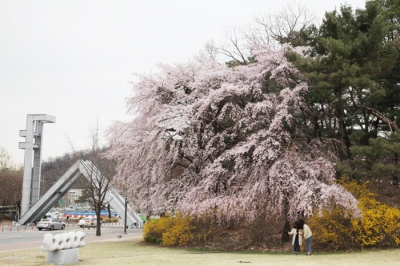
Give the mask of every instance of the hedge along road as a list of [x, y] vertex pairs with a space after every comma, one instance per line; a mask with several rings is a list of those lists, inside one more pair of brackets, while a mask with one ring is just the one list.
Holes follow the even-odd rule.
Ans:
[[[340, 265], [351, 266], [358, 265], [363, 266], [396, 265], [400, 265], [400, 250], [396, 249], [389, 250], [343, 253], [317, 253], [311, 256], [300, 255], [296, 256], [291, 252], [279, 253], [229, 252], [215, 252], [191, 249], [169, 248], [148, 245], [141, 243], [141, 238], [128, 239], [123, 236], [122, 240], [110, 242], [87, 242], [85, 247], [79, 249], [79, 261], [78, 265], [132, 265], [151, 266], [160, 265], [164, 266], [189, 265], [226, 266], [247, 264], [251, 265], [288, 266], [335, 266]], [[39, 247], [22, 251], [0, 252], [0, 265], [46, 265], [46, 253], [41, 254]]]

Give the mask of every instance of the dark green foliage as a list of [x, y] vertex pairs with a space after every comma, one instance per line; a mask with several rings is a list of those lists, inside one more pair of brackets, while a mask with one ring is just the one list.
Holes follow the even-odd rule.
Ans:
[[162, 244], [162, 239], [160, 238], [153, 237], [151, 236], [147, 235], [144, 237], [144, 241], [148, 243], [155, 244], [159, 245]]
[[[341, 161], [340, 170], [349, 173], [353, 173], [352, 177], [367, 176], [375, 176], [379, 174], [388, 174], [395, 164], [393, 159], [384, 158], [378, 154], [388, 152], [387, 148], [393, 144], [393, 138], [379, 139], [386, 132], [397, 131], [400, 118], [400, 62], [399, 58], [400, 42], [398, 33], [399, 28], [400, 1], [368, 1], [364, 9], [354, 11], [348, 6], [342, 6], [339, 11], [327, 12], [321, 26], [318, 30], [308, 29], [308, 36], [302, 38], [313, 47], [306, 58], [292, 54], [287, 55], [296, 65], [307, 79], [309, 84], [309, 92], [306, 97], [310, 109], [304, 119], [311, 119], [309, 132], [313, 138], [325, 137], [338, 139], [337, 151]], [[371, 160], [378, 163], [372, 167]], [[391, 154], [392, 158], [398, 156]]]
[[387, 138], [377, 137], [379, 138], [370, 138], [368, 145], [354, 145], [352, 148], [353, 158], [353, 169], [347, 169], [348, 173], [359, 180], [371, 180], [385, 176], [400, 176], [399, 162], [400, 146], [400, 132], [395, 132]]

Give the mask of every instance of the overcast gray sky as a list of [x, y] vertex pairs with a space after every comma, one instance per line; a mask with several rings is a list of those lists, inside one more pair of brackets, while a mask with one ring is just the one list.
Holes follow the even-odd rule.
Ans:
[[[114, 120], [127, 121], [131, 118], [126, 114], [125, 99], [130, 96], [132, 86], [129, 82], [135, 80], [131, 73], [143, 73], [157, 70], [156, 63], [169, 63], [184, 62], [199, 52], [207, 41], [213, 39], [217, 42], [222, 39], [224, 29], [229, 26], [241, 26], [251, 21], [254, 16], [279, 10], [291, 1], [260, 0], [156, 0], [106, 1], [102, 0], [34, 1], [1, 0], [0, 8], [0, 145], [6, 149], [15, 163], [23, 163], [24, 150], [18, 149], [18, 142], [23, 142], [25, 138], [19, 137], [19, 131], [26, 128], [26, 114], [46, 114], [55, 116], [58, 121], [54, 124], [45, 124], [44, 129], [42, 157], [45, 161], [50, 157], [56, 157], [72, 151], [68, 138], [78, 150], [88, 148], [90, 132], [98, 118], [100, 129], [106, 129]], [[364, 7], [365, 0], [303, 0], [299, 2], [322, 18], [325, 11], [330, 11], [347, 2], [354, 8]]]

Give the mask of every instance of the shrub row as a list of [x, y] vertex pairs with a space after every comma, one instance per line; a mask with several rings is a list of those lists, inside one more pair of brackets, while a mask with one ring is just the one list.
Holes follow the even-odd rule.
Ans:
[[366, 183], [362, 184], [355, 181], [351, 181], [347, 178], [343, 178], [341, 184], [350, 192], [357, 197], [362, 214], [362, 218], [353, 218], [350, 213], [346, 213], [343, 209], [333, 206], [322, 211], [321, 215], [314, 214], [307, 222], [313, 232], [313, 246], [322, 250], [341, 250], [370, 248], [397, 247], [400, 243], [400, 210], [381, 203], [376, 200], [376, 195], [370, 192]]
[[144, 229], [144, 241], [155, 244], [161, 244], [167, 246], [177, 246], [194, 245], [200, 242], [207, 240], [210, 235], [212, 231], [205, 227], [200, 226], [196, 225], [195, 221], [192, 217], [188, 216], [179, 213], [174, 217], [168, 216], [162, 217], [156, 220], [151, 220], [145, 224]]
[[[375, 195], [371, 193], [366, 184], [361, 184], [355, 181], [351, 181], [347, 178], [342, 178], [341, 184], [358, 199], [362, 217], [356, 217], [333, 204], [329, 207], [314, 215], [306, 221], [313, 233], [313, 250], [346, 250], [370, 248], [397, 247], [400, 243], [400, 210], [378, 202]], [[280, 217], [272, 217], [260, 210], [259, 216], [256, 220], [249, 222], [243, 217], [241, 219], [229, 221], [222, 224], [212, 220], [212, 215], [198, 219], [178, 213], [175, 217], [168, 216], [145, 223], [144, 232], [144, 240], [150, 243], [168, 246], [184, 246], [205, 244], [210, 247], [210, 242], [218, 243], [216, 247], [229, 250], [246, 249], [252, 247], [263, 249], [283, 247], [282, 237], [288, 229], [282, 227], [284, 220]]]
[[119, 221], [119, 218], [117, 217], [107, 218], [109, 217], [101, 217], [101, 221], [104, 223], [115, 223]]
[[275, 248], [281, 245], [281, 230], [276, 228], [280, 228], [284, 224], [282, 217], [271, 219], [271, 217], [261, 210], [257, 218], [253, 222], [246, 221], [246, 217], [244, 216], [237, 219], [219, 220], [215, 212], [195, 218], [178, 213], [175, 217], [167, 216], [145, 223], [144, 230], [144, 240], [149, 243], [170, 246], [195, 246], [207, 248], [212, 248], [224, 250], [240, 250], [257, 247], [264, 249]]

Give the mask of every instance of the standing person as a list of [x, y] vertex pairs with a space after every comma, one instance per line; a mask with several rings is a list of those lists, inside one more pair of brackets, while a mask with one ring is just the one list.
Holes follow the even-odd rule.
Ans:
[[66, 218], [67, 224], [69, 220], [69, 215], [67, 215]]
[[306, 240], [308, 253], [307, 254], [307, 255], [311, 255], [312, 250], [311, 243], [312, 238], [312, 234], [311, 230], [307, 224], [306, 225], [303, 219], [300, 219], [299, 221], [299, 225], [302, 230], [303, 228], [303, 235]]
[[295, 255], [298, 255], [300, 251], [300, 245], [302, 245], [303, 231], [303, 230], [299, 228], [299, 222], [295, 222], [293, 228], [290, 232], [288, 232], [289, 235], [293, 235], [292, 244], [294, 247], [294, 251]]

